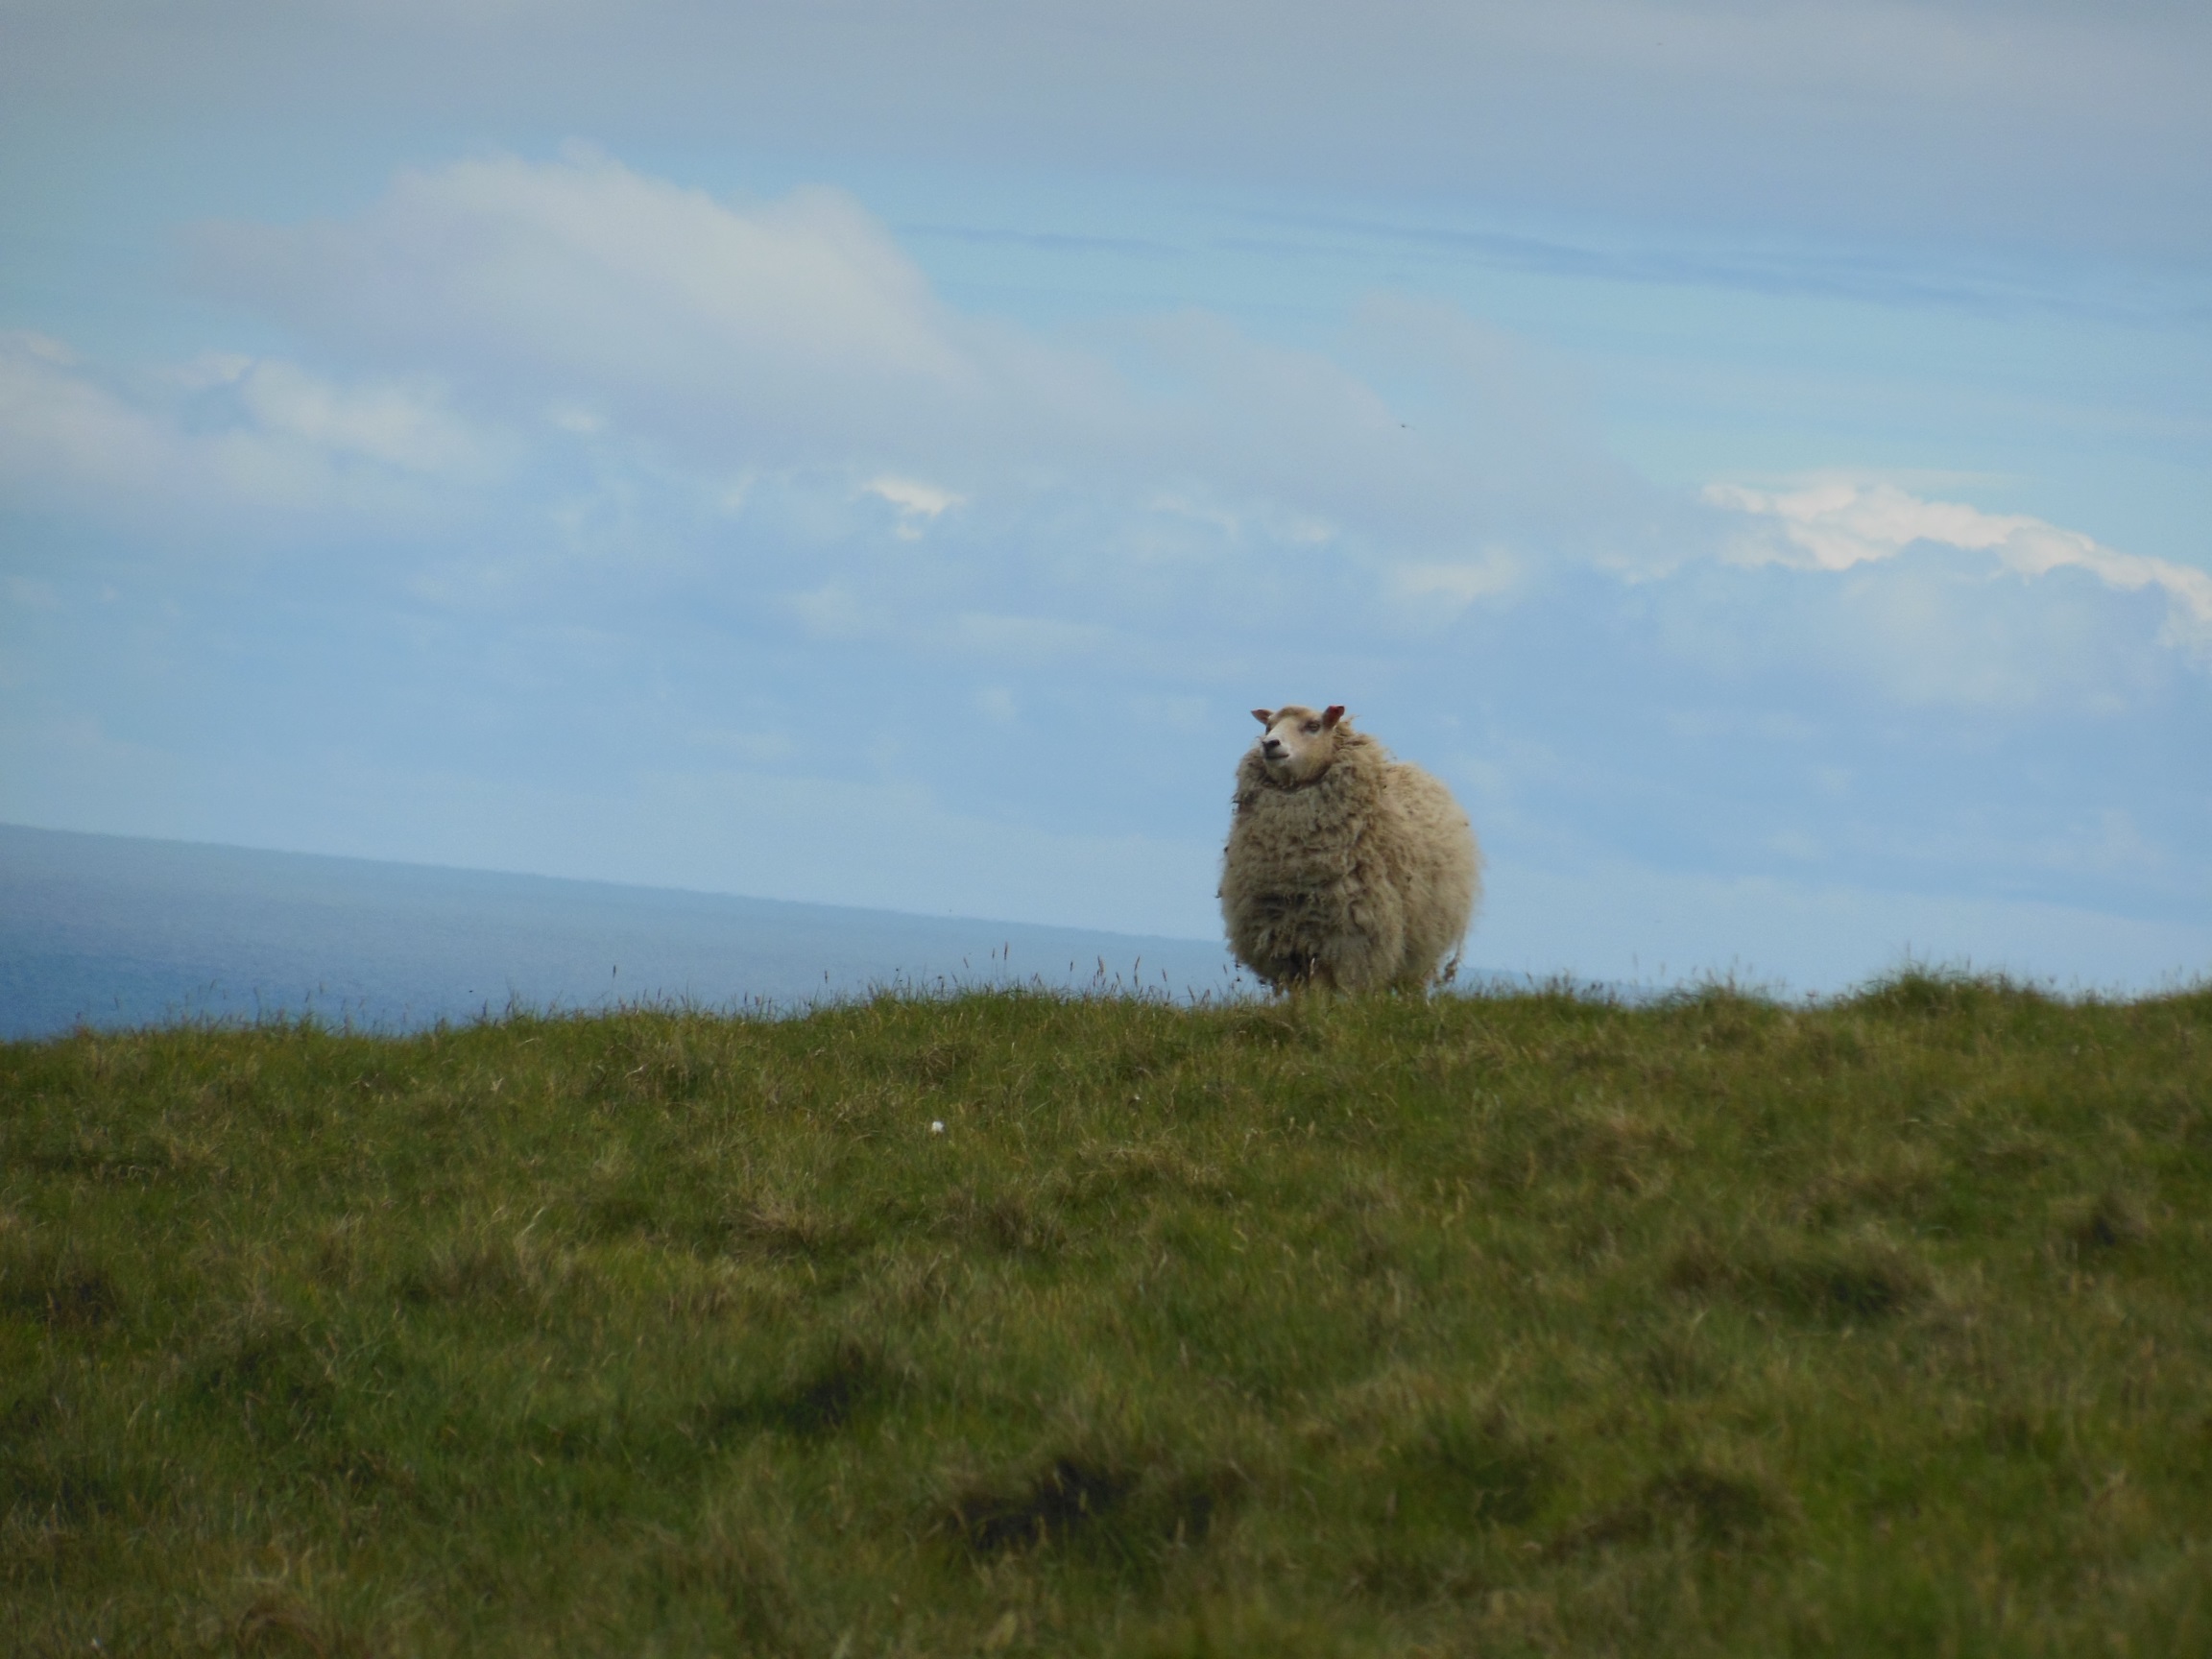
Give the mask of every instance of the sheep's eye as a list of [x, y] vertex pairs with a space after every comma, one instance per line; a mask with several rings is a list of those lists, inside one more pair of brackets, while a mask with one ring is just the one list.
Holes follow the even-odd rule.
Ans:
[[1304, 724], [1303, 730], [1310, 734], [1317, 734], [1321, 729], [1318, 721], [1310, 721]]

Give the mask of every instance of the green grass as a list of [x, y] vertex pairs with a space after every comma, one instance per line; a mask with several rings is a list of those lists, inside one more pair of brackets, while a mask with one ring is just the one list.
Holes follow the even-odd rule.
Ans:
[[295, 1026], [82, 1035], [0, 1049], [0, 1647], [18, 1653], [625, 1654], [1060, 1652], [1131, 1654], [2212, 1653], [2212, 989], [2128, 1003], [2066, 1002], [2003, 984], [1912, 973], [1838, 1004], [1790, 1008], [1720, 990], [1634, 1009], [1549, 995], [1204, 1008], [1014, 994], [874, 1001], [781, 1022], [652, 1011], [498, 1022], [396, 1040]]

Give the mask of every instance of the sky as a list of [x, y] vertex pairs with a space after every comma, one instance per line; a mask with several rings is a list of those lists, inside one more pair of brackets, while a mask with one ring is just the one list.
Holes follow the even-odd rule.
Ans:
[[1259, 706], [1330, 703], [1447, 781], [1471, 812], [1490, 862], [1469, 964], [1504, 973], [1833, 992], [1911, 961], [2004, 970], [2075, 990], [2146, 990], [2212, 973], [2212, 12], [2197, 4], [1247, 3], [694, 5], [670, 0], [0, 0], [0, 821], [1190, 937], [1212, 937], [1230, 779]]

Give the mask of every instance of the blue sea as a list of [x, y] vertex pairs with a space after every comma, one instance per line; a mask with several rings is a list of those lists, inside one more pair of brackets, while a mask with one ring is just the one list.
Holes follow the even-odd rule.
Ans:
[[1251, 995], [1223, 947], [1214, 943], [769, 901], [711, 894], [0, 826], [0, 1038], [36, 1038], [76, 1028], [308, 1016], [327, 1023], [395, 1031], [496, 1016], [511, 1009], [587, 1010], [618, 1003], [678, 1001], [719, 1010], [790, 1011], [891, 986], [932, 991], [1008, 982], [1146, 992], [1177, 998]]

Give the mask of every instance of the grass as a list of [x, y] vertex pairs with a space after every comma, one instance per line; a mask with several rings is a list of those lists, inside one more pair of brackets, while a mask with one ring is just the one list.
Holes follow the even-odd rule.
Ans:
[[2002, 983], [1914, 972], [1828, 1006], [1786, 1007], [1720, 989], [1630, 1009], [1553, 994], [1200, 1008], [1015, 993], [878, 1000], [776, 1022], [662, 1011], [495, 1022], [398, 1039], [292, 1025], [93, 1035], [0, 1047], [0, 1642], [19, 1654], [2202, 1654], [2212, 1640], [2212, 989], [2127, 1003], [2063, 1001]]

